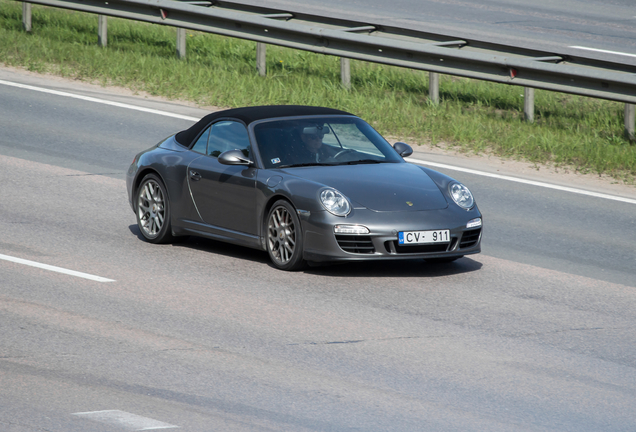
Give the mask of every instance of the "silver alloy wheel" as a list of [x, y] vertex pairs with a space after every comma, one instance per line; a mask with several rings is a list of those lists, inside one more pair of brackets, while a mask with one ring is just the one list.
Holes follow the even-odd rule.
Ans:
[[164, 224], [165, 218], [165, 214], [164, 195], [158, 183], [152, 179], [148, 179], [139, 190], [137, 210], [141, 227], [146, 235], [151, 238], [157, 236], [160, 232]]
[[278, 264], [284, 265], [290, 262], [293, 257], [296, 245], [296, 228], [291, 215], [285, 206], [279, 206], [274, 209], [270, 215], [268, 223], [268, 244], [272, 257], [276, 260]]

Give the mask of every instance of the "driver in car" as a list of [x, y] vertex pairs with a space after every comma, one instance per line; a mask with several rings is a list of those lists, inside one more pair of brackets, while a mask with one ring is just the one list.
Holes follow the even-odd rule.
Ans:
[[329, 127], [313, 125], [302, 127], [300, 132], [301, 139], [304, 145], [304, 158], [309, 162], [323, 162], [333, 157], [336, 153], [336, 149], [329, 145], [323, 145], [323, 138], [325, 133], [329, 133]]

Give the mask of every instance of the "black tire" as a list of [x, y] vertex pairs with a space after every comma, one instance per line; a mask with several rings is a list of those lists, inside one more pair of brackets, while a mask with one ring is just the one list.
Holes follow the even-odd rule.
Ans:
[[273, 265], [279, 269], [289, 271], [294, 271], [302, 269], [306, 264], [303, 258], [303, 236], [300, 221], [293, 206], [287, 200], [279, 200], [274, 203], [269, 213], [266, 221], [267, 237], [266, 241], [267, 245], [267, 250]]
[[161, 243], [168, 243], [174, 240], [171, 230], [171, 219], [170, 204], [165, 186], [160, 178], [154, 174], [147, 174], [143, 179], [139, 187], [136, 192], [136, 201], [135, 205], [138, 227], [144, 239], [149, 242], [158, 244]]

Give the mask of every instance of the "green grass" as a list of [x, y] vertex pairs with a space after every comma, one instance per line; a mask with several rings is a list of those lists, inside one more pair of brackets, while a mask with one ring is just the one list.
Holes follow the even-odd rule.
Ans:
[[33, 5], [33, 31], [29, 35], [21, 29], [21, 3], [10, 0], [0, 0], [0, 63], [34, 71], [129, 88], [175, 99], [186, 99], [202, 105], [229, 107], [266, 104], [302, 104], [327, 106], [350, 111], [364, 118], [383, 134], [415, 144], [438, 145], [442, 143], [470, 152], [486, 153], [535, 162], [569, 166], [579, 171], [601, 173], [632, 182], [636, 176], [636, 147], [623, 137], [623, 116], [624, 104], [545, 91], [535, 91], [535, 124], [523, 122], [523, 88], [447, 76], [442, 77], [440, 87], [441, 104], [436, 106], [428, 102], [428, 74], [424, 72], [352, 61], [352, 88], [349, 92], [340, 85], [339, 58], [271, 46], [267, 48], [268, 77], [258, 77], [255, 64], [255, 43], [241, 40], [193, 32], [188, 32], [186, 60], [177, 60], [175, 50], [177, 31], [173, 28], [108, 18], [108, 48], [97, 47], [97, 16]]

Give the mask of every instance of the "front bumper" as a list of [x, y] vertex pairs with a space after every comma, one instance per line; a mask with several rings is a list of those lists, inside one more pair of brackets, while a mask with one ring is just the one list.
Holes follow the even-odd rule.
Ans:
[[[449, 206], [445, 209], [427, 211], [377, 212], [365, 209], [355, 209], [345, 218], [334, 216], [325, 211], [300, 214], [304, 233], [304, 259], [315, 262], [389, 259], [440, 258], [451, 258], [481, 252], [482, 226], [473, 228], [466, 227], [468, 221], [481, 217], [479, 210], [475, 207], [469, 211]], [[398, 245], [398, 232], [406, 231], [441, 230], [450, 229], [450, 242], [421, 245], [403, 246]], [[369, 235], [334, 234], [334, 226], [343, 224], [362, 225], [369, 229]]]

